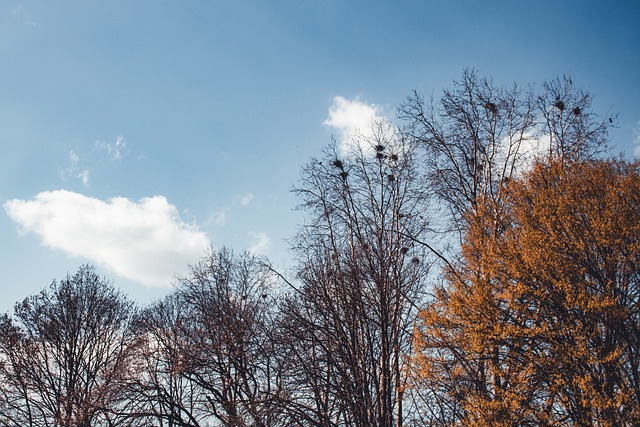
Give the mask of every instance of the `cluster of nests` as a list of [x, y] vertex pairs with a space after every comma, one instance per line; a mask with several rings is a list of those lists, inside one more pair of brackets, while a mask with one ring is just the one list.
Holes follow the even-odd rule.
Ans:
[[[557, 96], [553, 105], [553, 106], [562, 112], [565, 110], [566, 106], [563, 100], [558, 97]], [[485, 108], [495, 115], [498, 113], [498, 109], [495, 103], [491, 102], [486, 102], [484, 105]], [[575, 116], [579, 116], [582, 112], [581, 107], [576, 107], [572, 109], [572, 112]]]
[[[556, 98], [554, 103], [554, 107], [555, 107], [562, 112], [564, 111], [566, 107], [564, 102], [559, 98]], [[572, 109], [572, 113], [576, 116], [580, 115], [582, 112], [580, 108], [581, 107], [576, 107]]]
[[[398, 161], [398, 155], [394, 153], [388, 155], [384, 153], [385, 146], [379, 144], [374, 147], [376, 152], [375, 156], [378, 160], [382, 160], [388, 157], [391, 161], [395, 162]], [[340, 170], [339, 175], [344, 181], [348, 177], [348, 173], [345, 169], [343, 161], [336, 159], [333, 161], [333, 165]], [[394, 182], [396, 177], [392, 174], [388, 174], [387, 178], [389, 182]]]

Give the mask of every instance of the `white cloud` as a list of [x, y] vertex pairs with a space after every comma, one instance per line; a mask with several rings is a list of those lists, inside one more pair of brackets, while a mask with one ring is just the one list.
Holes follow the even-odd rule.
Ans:
[[9, 217], [18, 225], [21, 233], [32, 233], [39, 237], [43, 246], [64, 251], [71, 256], [82, 257], [111, 270], [119, 276], [153, 287], [169, 285], [173, 277], [187, 272], [189, 264], [196, 262], [210, 245], [209, 238], [194, 226], [184, 223], [180, 218], [177, 209], [162, 196], [147, 197], [136, 202], [120, 197], [104, 201], [65, 190], [38, 193], [32, 200], [13, 199], [4, 204], [4, 208]]
[[379, 139], [380, 135], [376, 135], [381, 131], [385, 132], [389, 131], [389, 123], [383, 114], [383, 110], [380, 106], [363, 102], [358, 98], [349, 100], [341, 96], [336, 96], [333, 100], [332, 104], [329, 108], [328, 117], [322, 124], [333, 128], [337, 131], [338, 143], [338, 149], [342, 155], [349, 153], [356, 146], [367, 152], [371, 147], [362, 144]]
[[517, 175], [530, 169], [536, 159], [542, 158], [548, 154], [547, 148], [549, 143], [549, 135], [542, 132], [537, 134], [529, 132], [521, 136], [515, 136], [511, 142], [508, 137], [502, 139], [495, 157], [492, 152], [491, 155], [496, 163], [501, 169], [506, 161], [515, 161], [517, 166], [515, 173]]
[[269, 249], [270, 245], [270, 239], [266, 233], [264, 232], [257, 233], [252, 231], [248, 233], [253, 243], [249, 246], [248, 251], [255, 255], [264, 255], [267, 250]]

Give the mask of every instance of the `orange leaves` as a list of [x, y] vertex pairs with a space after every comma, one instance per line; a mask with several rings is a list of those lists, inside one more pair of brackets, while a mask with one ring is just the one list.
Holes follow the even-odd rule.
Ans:
[[462, 259], [446, 276], [446, 284], [422, 313], [416, 348], [427, 379], [435, 384], [446, 384], [447, 394], [440, 397], [459, 410], [456, 416], [460, 425], [511, 425], [530, 422], [546, 425], [568, 420], [575, 425], [637, 425], [640, 419], [640, 384], [638, 379], [640, 340], [640, 164], [616, 160], [564, 161], [537, 163], [523, 178], [508, 182], [504, 209], [497, 209], [489, 202], [479, 201], [476, 210], [467, 217], [470, 224], [462, 248]]

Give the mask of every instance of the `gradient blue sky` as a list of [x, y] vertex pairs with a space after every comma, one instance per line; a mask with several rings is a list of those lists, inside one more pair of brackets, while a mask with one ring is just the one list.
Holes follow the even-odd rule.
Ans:
[[615, 150], [632, 157], [640, 142], [640, 7], [636, 1], [349, 1], [345, 0], [249, 1], [22, 1], [4, 0], [0, 5], [0, 270], [0, 313], [11, 309], [14, 303], [74, 271], [84, 262], [93, 263], [129, 295], [143, 304], [170, 291], [171, 274], [184, 272], [187, 264], [197, 261], [208, 244], [265, 254], [282, 270], [292, 266], [286, 245], [301, 220], [291, 188], [298, 178], [300, 167], [338, 135], [367, 113], [393, 119], [395, 109], [413, 89], [436, 97], [469, 67], [502, 83], [536, 84], [569, 73], [577, 85], [595, 94], [595, 111], [619, 113], [619, 127], [611, 134]]

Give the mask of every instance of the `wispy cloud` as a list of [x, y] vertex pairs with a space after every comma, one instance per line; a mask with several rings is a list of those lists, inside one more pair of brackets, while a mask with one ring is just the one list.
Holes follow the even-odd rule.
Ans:
[[37, 23], [33, 19], [28, 9], [21, 5], [17, 5], [12, 8], [10, 13], [5, 13], [0, 16], [0, 48], [5, 48], [12, 45], [16, 41], [27, 35], [31, 29], [37, 27]]
[[85, 187], [88, 186], [89, 182], [89, 171], [86, 169], [82, 169], [77, 175], [77, 176], [81, 181]]
[[111, 143], [101, 142], [103, 141], [97, 141], [94, 146], [97, 150], [104, 152], [109, 160], [119, 160], [123, 158], [123, 153], [127, 147], [127, 145], [122, 136], [118, 136], [115, 142]]
[[127, 144], [121, 135], [112, 143], [97, 141], [89, 153], [82, 154], [75, 150], [70, 150], [68, 156], [69, 163], [64, 167], [59, 168], [60, 178], [64, 181], [68, 181], [72, 179], [79, 179], [85, 187], [89, 186], [90, 169], [107, 160], [109, 163], [121, 161], [128, 151]]
[[252, 241], [248, 249], [249, 252], [255, 255], [264, 255], [270, 247], [270, 239], [268, 235], [264, 232], [252, 232], [254, 231], [248, 233]]
[[11, 17], [10, 19], [21, 24], [26, 26], [33, 27], [37, 26], [37, 24], [34, 20], [32, 16], [29, 12], [23, 5], [17, 5], [13, 7], [11, 13]]
[[69, 160], [71, 161], [72, 165], [77, 165], [79, 161], [79, 157], [75, 151], [71, 150], [69, 153]]
[[238, 205], [244, 208], [252, 202], [255, 196], [251, 193], [237, 195], [224, 206], [219, 206], [209, 213], [206, 223], [206, 225], [213, 225], [218, 227], [225, 226], [230, 217], [233, 218], [233, 212], [238, 209]]
[[254, 196], [253, 194], [250, 193], [246, 194], [237, 196], [237, 198], [236, 199], [239, 204], [243, 206], [246, 206], [253, 200]]
[[212, 224], [216, 226], [222, 226], [226, 224], [228, 217], [229, 212], [229, 208], [219, 208], [214, 211], [210, 213], [208, 217], [207, 224]]
[[109, 269], [119, 276], [153, 287], [169, 286], [174, 275], [186, 273], [189, 264], [198, 260], [210, 244], [208, 237], [195, 226], [182, 221], [175, 206], [170, 204], [164, 196], [147, 197], [136, 202], [120, 197], [105, 201], [64, 190], [38, 193], [32, 200], [13, 199], [5, 203], [4, 208], [9, 217], [18, 225], [21, 233], [32, 233], [39, 237], [43, 246], [63, 251], [71, 256], [82, 257]]
[[66, 167], [59, 169], [60, 178], [64, 181], [68, 181], [70, 179], [79, 179], [86, 188], [89, 184], [89, 170], [79, 156], [74, 150], [71, 150], [68, 155], [69, 163]]
[[377, 105], [365, 103], [358, 98], [350, 100], [340, 96], [336, 96], [328, 110], [328, 118], [322, 123], [336, 130], [338, 141], [338, 147], [341, 154], [345, 155], [354, 148], [359, 148], [367, 152], [371, 147], [365, 146], [381, 135], [377, 134], [382, 130], [388, 130], [389, 122], [384, 115], [383, 108]]

